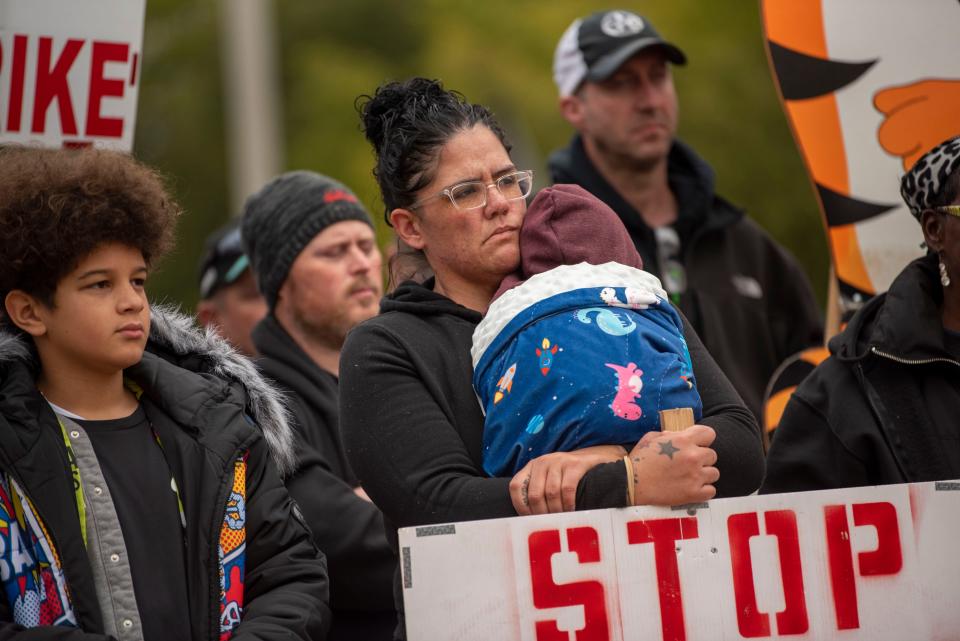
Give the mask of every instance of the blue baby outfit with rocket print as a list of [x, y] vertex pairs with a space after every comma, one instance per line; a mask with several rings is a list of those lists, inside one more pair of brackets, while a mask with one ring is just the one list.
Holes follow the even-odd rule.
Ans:
[[596, 265], [582, 264], [558, 267], [534, 276], [496, 300], [473, 335], [474, 386], [486, 416], [483, 443], [483, 469], [492, 476], [512, 476], [532, 459], [547, 453], [576, 450], [587, 446], [620, 444], [631, 448], [646, 432], [659, 429], [659, 409], [692, 407], [697, 421], [703, 413], [679, 314], [668, 302], [657, 278], [646, 272], [616, 263]]

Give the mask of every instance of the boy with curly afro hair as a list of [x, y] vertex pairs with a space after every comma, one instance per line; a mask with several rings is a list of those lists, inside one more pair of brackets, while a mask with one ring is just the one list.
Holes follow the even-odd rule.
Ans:
[[181, 212], [156, 172], [125, 155], [105, 150], [0, 149], [0, 481], [0, 638], [157, 640], [168, 639], [223, 641], [232, 637], [323, 639], [329, 624], [326, 564], [280, 480], [293, 461], [291, 431], [277, 395], [248, 362], [215, 337], [202, 334], [177, 312], [149, 306], [145, 285], [152, 266], [173, 246], [175, 221]]

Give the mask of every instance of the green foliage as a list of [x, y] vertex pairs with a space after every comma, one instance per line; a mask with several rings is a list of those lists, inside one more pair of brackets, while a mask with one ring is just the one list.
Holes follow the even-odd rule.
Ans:
[[[550, 151], [567, 143], [572, 130], [559, 115], [551, 68], [554, 47], [561, 33], [575, 18], [612, 5], [597, 1], [489, 0], [483, 3], [448, 0], [359, 0], [328, 2], [276, 0], [275, 6], [286, 169], [305, 168], [333, 175], [351, 186], [373, 211], [382, 244], [390, 241], [390, 231], [382, 222], [382, 207], [372, 175], [373, 155], [360, 130], [354, 101], [384, 81], [418, 75], [441, 78], [447, 86], [495, 109], [514, 143], [517, 163], [537, 169], [539, 187], [546, 184], [545, 160]], [[623, 3], [624, 7], [648, 16], [664, 36], [680, 45], [691, 63], [675, 71], [681, 110], [681, 136], [715, 167], [719, 192], [740, 206], [799, 258], [822, 301], [826, 290], [828, 260], [822, 224], [813, 193], [779, 103], [766, 60], [757, 2], [715, 3], [677, 0], [669, 3]], [[187, 211], [180, 225], [178, 250], [152, 282], [152, 295], [192, 305], [196, 298], [196, 264], [205, 235], [237, 212], [228, 211], [226, 154], [219, 56], [219, 12], [231, 0], [149, 0], [136, 146], [137, 155], [170, 175], [176, 195]]]

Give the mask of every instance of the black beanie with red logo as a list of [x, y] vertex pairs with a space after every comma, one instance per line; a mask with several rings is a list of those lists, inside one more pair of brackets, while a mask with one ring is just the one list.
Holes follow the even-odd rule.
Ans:
[[360, 221], [373, 226], [369, 213], [351, 190], [341, 183], [329, 177], [311, 171], [292, 171], [274, 178], [259, 191], [248, 198], [244, 207], [241, 224], [243, 244], [261, 293], [273, 311], [281, 286], [285, 281], [293, 263], [306, 246], [327, 227], [335, 223], [350, 220]]

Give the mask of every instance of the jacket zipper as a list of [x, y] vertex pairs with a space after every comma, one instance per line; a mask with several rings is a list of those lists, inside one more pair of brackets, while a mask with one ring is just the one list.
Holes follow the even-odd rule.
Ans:
[[871, 352], [879, 356], [902, 364], [911, 365], [922, 365], [936, 363], [940, 362], [949, 363], [960, 368], [960, 362], [950, 359], [941, 357], [937, 357], [925, 359], [907, 359], [881, 351], [881, 350], [874, 346], [870, 348]]

